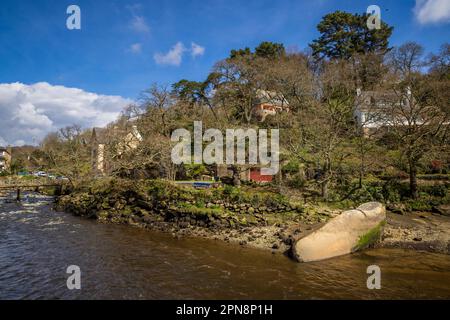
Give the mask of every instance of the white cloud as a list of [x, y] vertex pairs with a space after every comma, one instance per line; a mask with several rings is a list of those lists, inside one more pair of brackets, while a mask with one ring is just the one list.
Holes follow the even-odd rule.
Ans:
[[183, 43], [179, 41], [166, 53], [158, 53], [160, 52], [154, 54], [154, 59], [156, 63], [162, 65], [167, 65], [178, 66], [182, 63], [183, 56], [186, 51], [190, 52], [193, 58], [204, 55], [205, 48], [193, 42], [191, 44], [191, 48], [189, 49], [185, 47]]
[[133, 17], [130, 24], [131, 29], [137, 32], [146, 33], [150, 32], [150, 28], [147, 23], [143, 16], [134, 16]]
[[0, 84], [0, 145], [12, 144], [19, 145], [37, 143], [48, 133], [68, 125], [78, 124], [84, 127], [103, 126], [116, 119], [122, 109], [134, 101], [117, 96], [107, 96], [84, 91], [80, 89], [61, 86], [54, 86], [44, 82], [27, 85], [20, 83], [6, 83]]
[[142, 44], [140, 43], [135, 43], [130, 46], [129, 51], [135, 54], [138, 54], [142, 52]]
[[19, 106], [14, 112], [15, 116], [11, 120], [16, 121], [21, 125], [27, 125], [42, 128], [51, 129], [53, 123], [46, 115], [42, 113], [42, 110], [38, 110], [32, 103], [28, 102], [17, 105]]
[[193, 42], [191, 44], [191, 54], [194, 58], [198, 56], [202, 56], [204, 54], [205, 50], [205, 48]]
[[181, 64], [183, 55], [186, 50], [182, 42], [177, 42], [166, 54], [158, 53], [154, 54], [154, 59], [157, 64], [178, 66]]
[[415, 15], [419, 23], [423, 24], [444, 22], [450, 22], [450, 0], [416, 0], [416, 4], [414, 10]]

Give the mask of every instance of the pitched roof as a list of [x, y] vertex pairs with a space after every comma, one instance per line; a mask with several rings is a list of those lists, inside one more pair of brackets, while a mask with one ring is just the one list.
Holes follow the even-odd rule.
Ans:
[[394, 104], [398, 103], [399, 99], [398, 95], [393, 91], [358, 91], [355, 103], [359, 109], [371, 109], [375, 108], [378, 109], [382, 109]]
[[114, 135], [116, 135], [127, 142], [130, 142], [127, 140], [132, 140], [136, 139], [141, 143], [143, 139], [137, 128], [134, 124], [132, 127], [125, 130], [114, 128], [103, 128], [95, 127], [92, 129], [91, 144], [106, 144], [112, 140]]

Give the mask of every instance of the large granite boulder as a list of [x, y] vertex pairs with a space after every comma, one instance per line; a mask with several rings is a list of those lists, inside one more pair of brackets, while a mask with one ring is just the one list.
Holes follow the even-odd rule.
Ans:
[[356, 209], [347, 211], [332, 219], [321, 228], [306, 236], [298, 240], [292, 247], [293, 255], [298, 261], [303, 262], [317, 261], [351, 253], [365, 248], [380, 239], [386, 219], [386, 211], [383, 204], [376, 202], [371, 202], [362, 205]]

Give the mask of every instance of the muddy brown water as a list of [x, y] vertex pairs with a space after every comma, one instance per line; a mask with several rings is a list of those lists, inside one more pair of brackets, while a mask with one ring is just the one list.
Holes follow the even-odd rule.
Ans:
[[[22, 204], [0, 200], [0, 299], [349, 299], [416, 299], [423, 298], [450, 299], [450, 256], [423, 252], [389, 249], [377, 249], [320, 262], [299, 264], [282, 255], [211, 240], [190, 238], [174, 239], [171, 235], [125, 226], [102, 224], [51, 210], [52, 199], [33, 194], [26, 194]], [[381, 290], [368, 290], [366, 285], [367, 275], [366, 270], [369, 265], [378, 265], [381, 269]], [[66, 269], [70, 264], [81, 267], [81, 290], [68, 290]]]

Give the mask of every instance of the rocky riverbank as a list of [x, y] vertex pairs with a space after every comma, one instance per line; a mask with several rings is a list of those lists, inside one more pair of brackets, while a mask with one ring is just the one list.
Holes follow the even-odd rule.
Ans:
[[[258, 190], [247, 190], [230, 187], [223, 187], [215, 189], [199, 190], [180, 186], [164, 181], [134, 181], [115, 179], [103, 179], [93, 181], [76, 190], [57, 199], [55, 209], [94, 219], [104, 223], [117, 223], [167, 232], [178, 238], [188, 236], [201, 237], [269, 250], [275, 253], [289, 253], [292, 245], [299, 239], [318, 229], [331, 218], [339, 215], [341, 211], [328, 209], [311, 205], [293, 203], [278, 193]], [[420, 214], [412, 213], [401, 215], [389, 211], [382, 241], [375, 246], [382, 247], [397, 247], [424, 250], [449, 254], [450, 246], [450, 218], [437, 213]]]
[[388, 212], [387, 218], [387, 222], [381, 242], [376, 246], [387, 248], [397, 248], [421, 250], [439, 253], [450, 254], [450, 217], [438, 212], [412, 212], [401, 215], [397, 213]]
[[91, 182], [87, 185], [57, 199], [56, 209], [103, 222], [125, 224], [168, 232], [175, 237], [198, 236], [272, 250], [276, 252], [286, 252], [297, 238], [319, 223], [324, 222], [329, 218], [331, 212], [316, 213], [306, 206], [291, 202], [279, 194], [270, 191], [256, 192], [230, 187], [223, 187], [215, 189], [198, 190], [163, 181], [142, 181], [138, 182], [114, 179], [103, 179]]

